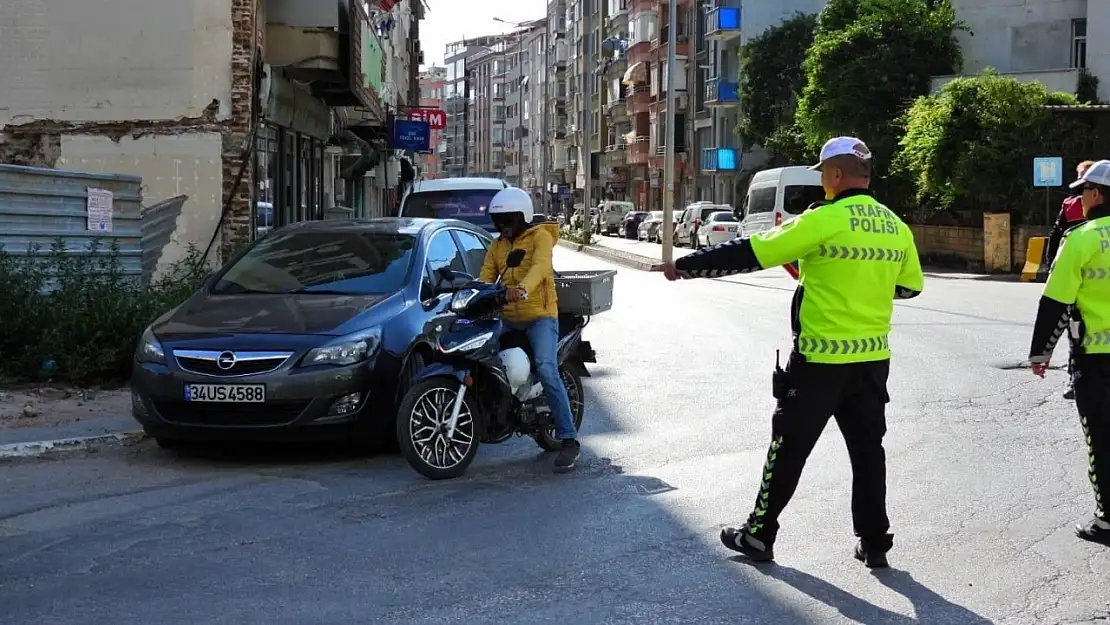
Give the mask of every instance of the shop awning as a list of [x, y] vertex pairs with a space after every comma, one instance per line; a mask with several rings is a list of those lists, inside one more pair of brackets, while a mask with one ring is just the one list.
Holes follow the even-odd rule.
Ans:
[[643, 62], [637, 62], [628, 67], [623, 78], [623, 83], [630, 86], [639, 83], [645, 83], [647, 79], [647, 65]]

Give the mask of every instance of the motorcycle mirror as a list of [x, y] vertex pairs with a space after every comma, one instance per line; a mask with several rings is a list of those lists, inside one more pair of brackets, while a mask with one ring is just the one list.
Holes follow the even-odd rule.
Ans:
[[513, 249], [509, 254], [506, 260], [506, 266], [511, 269], [514, 268], [519, 267], [523, 261], [526, 253], [524, 249], [518, 249]]

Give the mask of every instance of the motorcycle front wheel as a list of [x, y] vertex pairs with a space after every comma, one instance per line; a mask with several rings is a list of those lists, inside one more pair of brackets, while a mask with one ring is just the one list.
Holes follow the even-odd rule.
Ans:
[[469, 393], [465, 393], [453, 435], [448, 437], [448, 428], [460, 384], [454, 377], [435, 377], [416, 383], [406, 393], [399, 409], [396, 425], [397, 440], [402, 454], [410, 466], [421, 475], [433, 480], [456, 478], [464, 474], [476, 456], [479, 445], [477, 434], [477, 408]]
[[[560, 372], [570, 403], [574, 423], [576, 430], [580, 430], [583, 421], [584, 409], [584, 391], [580, 375], [571, 368], [560, 367]], [[561, 450], [562, 442], [555, 435], [555, 428], [550, 428], [532, 437], [540, 447], [546, 451], [551, 452]]]

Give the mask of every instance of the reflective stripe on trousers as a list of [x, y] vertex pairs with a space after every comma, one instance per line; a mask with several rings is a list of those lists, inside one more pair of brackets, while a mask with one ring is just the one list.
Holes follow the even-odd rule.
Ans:
[[801, 337], [798, 341], [799, 351], [804, 354], [857, 354], [883, 351], [889, 349], [888, 336], [845, 340], [820, 339]]

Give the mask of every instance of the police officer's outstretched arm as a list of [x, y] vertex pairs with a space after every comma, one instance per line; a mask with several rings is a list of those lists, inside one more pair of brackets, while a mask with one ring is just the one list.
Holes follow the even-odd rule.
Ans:
[[911, 299], [921, 294], [924, 286], [924, 276], [916, 246], [910, 233], [911, 239], [896, 282], [894, 295], [896, 299]]
[[675, 261], [675, 268], [694, 278], [709, 278], [753, 272], [794, 262], [810, 253], [835, 233], [836, 227], [827, 214], [820, 210], [807, 211], [792, 221], [763, 233], [758, 233], [749, 238], [731, 240], [693, 253]]
[[1068, 246], [1068, 237], [1066, 234], [1053, 264], [1039, 304], [1030, 348], [1029, 359], [1031, 363], [1048, 363], [1057, 343], [1067, 329], [1070, 318], [1070, 307], [1074, 305], [1082, 280], [1082, 269], [1087, 260], [1083, 246], [1077, 245]]

